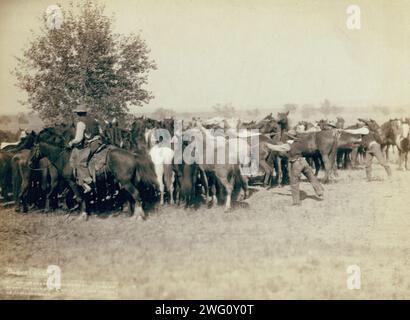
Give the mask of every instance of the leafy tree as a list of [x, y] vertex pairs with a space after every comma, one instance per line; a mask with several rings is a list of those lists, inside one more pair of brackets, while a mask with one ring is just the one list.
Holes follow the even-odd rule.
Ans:
[[104, 15], [104, 7], [96, 4], [91, 1], [87, 1], [75, 6], [72, 3], [62, 11], [64, 20], [60, 28], [47, 28], [47, 17], [43, 15], [44, 25], [37, 36], [33, 32], [33, 38], [24, 51], [22, 57], [17, 58], [18, 65], [14, 72], [17, 79], [17, 86], [27, 92], [28, 98], [23, 103], [39, 113], [40, 117], [47, 122], [66, 121], [72, 117], [72, 110], [81, 102], [88, 104], [91, 114], [101, 119], [106, 119], [114, 117], [123, 118], [132, 106], [142, 106], [153, 98], [152, 93], [143, 88], [147, 83], [149, 71], [156, 69], [155, 62], [149, 58], [149, 50], [145, 42], [138, 33], [124, 36], [112, 33], [112, 25], [113, 19]]

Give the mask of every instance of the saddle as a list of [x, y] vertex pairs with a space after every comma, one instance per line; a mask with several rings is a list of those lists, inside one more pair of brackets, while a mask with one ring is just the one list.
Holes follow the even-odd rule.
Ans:
[[106, 168], [108, 155], [111, 150], [116, 148], [115, 146], [102, 144], [96, 151], [92, 156], [88, 164], [88, 168], [91, 176], [95, 184], [96, 180], [96, 176], [102, 173], [106, 173]]

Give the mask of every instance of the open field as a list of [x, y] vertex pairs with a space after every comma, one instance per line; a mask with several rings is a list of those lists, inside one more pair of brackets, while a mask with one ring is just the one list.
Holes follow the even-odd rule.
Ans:
[[[366, 183], [364, 170], [342, 171], [336, 182], [326, 186], [325, 201], [317, 201], [309, 184], [302, 183], [301, 188], [305, 196], [301, 207], [292, 207], [289, 187], [266, 190], [258, 189], [247, 201], [249, 208], [236, 208], [232, 213], [224, 213], [222, 207], [210, 209], [202, 208], [198, 211], [167, 207], [151, 214], [150, 218], [143, 222], [124, 216], [105, 218], [95, 216], [85, 223], [75, 215], [30, 213], [26, 215], [16, 214], [12, 208], [0, 210], [0, 298], [79, 298], [196, 299], [214, 298], [219, 299], [332, 298], [385, 298], [389, 299], [410, 298], [410, 212], [409, 208], [410, 172], [395, 172], [393, 181], [385, 181], [385, 173], [379, 165], [374, 164], [374, 174], [381, 181]], [[48, 265], [58, 265], [61, 269], [61, 291], [55, 293], [46, 289], [47, 276], [46, 271]], [[347, 275], [346, 268], [350, 265], [358, 265], [361, 270], [361, 290], [349, 290], [346, 285]]]

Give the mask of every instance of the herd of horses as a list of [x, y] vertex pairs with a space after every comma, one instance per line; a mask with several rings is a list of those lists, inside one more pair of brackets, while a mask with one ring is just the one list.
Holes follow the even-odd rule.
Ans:
[[[196, 118], [183, 122], [183, 133], [196, 129], [213, 140], [212, 148], [216, 152], [228, 144], [228, 134], [210, 135], [209, 129], [221, 129], [253, 129], [258, 131], [257, 157], [259, 174], [255, 176], [244, 175], [243, 167], [249, 164], [249, 149], [240, 146], [249, 143], [247, 137], [235, 137], [239, 152], [246, 150], [245, 156], [237, 155], [241, 160], [237, 163], [211, 163], [174, 161], [177, 154], [176, 148], [188, 148], [189, 144], [181, 135], [175, 132], [175, 119], [156, 120], [145, 117], [136, 117], [128, 128], [123, 128], [115, 121], [102, 123], [100, 132], [103, 144], [100, 153], [94, 156], [100, 158], [100, 164], [94, 173], [93, 191], [85, 194], [77, 182], [69, 160], [71, 151], [67, 146], [75, 133], [75, 124], [59, 124], [22, 135], [19, 141], [5, 146], [0, 151], [0, 180], [1, 195], [5, 203], [15, 203], [16, 211], [26, 212], [31, 208], [48, 211], [62, 208], [68, 212], [80, 210], [85, 218], [92, 212], [117, 212], [128, 209], [130, 215], [145, 219], [147, 211], [165, 203], [195, 207], [202, 205], [212, 206], [218, 204], [224, 204], [227, 211], [241, 198], [249, 197], [248, 185], [261, 184], [265, 187], [282, 186], [289, 182], [289, 162], [287, 150], [279, 148], [296, 136], [298, 142], [289, 145], [307, 159], [317, 175], [323, 167], [325, 173], [323, 182], [327, 184], [337, 173], [337, 169], [356, 168], [363, 160], [367, 151], [362, 144], [363, 133], [359, 128], [365, 128], [379, 137], [378, 142], [388, 158], [389, 148], [396, 148], [399, 153], [399, 169], [407, 170], [407, 158], [410, 147], [409, 133], [410, 119], [391, 119], [379, 126], [374, 120], [360, 119], [357, 124], [346, 128], [341, 117], [334, 123], [324, 120], [313, 123], [302, 121], [291, 128], [288, 121], [289, 111], [274, 115], [270, 114], [259, 121], [244, 122], [217, 118], [204, 121]], [[158, 140], [152, 139], [153, 132], [159, 128], [167, 130], [172, 138], [170, 147], [161, 145]], [[0, 137], [8, 135], [4, 132], [0, 132]]]

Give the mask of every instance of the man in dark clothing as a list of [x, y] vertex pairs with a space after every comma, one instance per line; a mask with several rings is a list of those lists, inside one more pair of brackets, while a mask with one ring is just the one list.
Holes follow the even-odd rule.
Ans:
[[376, 157], [379, 163], [384, 167], [389, 179], [392, 175], [391, 169], [382, 152], [380, 142], [380, 138], [378, 134], [372, 131], [368, 135], [364, 135], [362, 139], [363, 145], [365, 147], [366, 151], [365, 167], [366, 173], [366, 177], [369, 182], [372, 181], [372, 162], [374, 157]]
[[324, 189], [313, 172], [311, 168], [307, 162], [305, 158], [300, 156], [301, 157], [294, 158], [290, 160], [290, 180], [292, 196], [293, 201], [293, 205], [301, 205], [299, 185], [300, 183], [300, 176], [302, 172], [311, 184], [317, 196], [322, 199], [324, 194]]
[[288, 134], [288, 136], [293, 142], [290, 146], [290, 150], [288, 154], [290, 165], [290, 181], [293, 203], [293, 205], [301, 205], [300, 194], [300, 177], [302, 173], [305, 176], [311, 184], [317, 196], [322, 199], [324, 194], [324, 189], [310, 167], [306, 160], [302, 155], [301, 149], [297, 147], [297, 143], [298, 139], [295, 134]]
[[[299, 140], [296, 136], [296, 132], [292, 134], [289, 131], [286, 135], [290, 139], [287, 144], [281, 145], [269, 145], [268, 147], [273, 150], [283, 154], [289, 159], [290, 167], [290, 181], [292, 197], [293, 201], [293, 205], [301, 205], [300, 194], [300, 177], [302, 173], [305, 176], [311, 184], [317, 196], [321, 199], [323, 199], [324, 193], [324, 189], [310, 167], [306, 160], [302, 155], [302, 148], [298, 147]], [[287, 152], [284, 151], [284, 146], [288, 145], [287, 146]]]
[[92, 156], [97, 150], [101, 144], [100, 128], [98, 122], [87, 114], [87, 109], [85, 105], [79, 105], [73, 112], [77, 113], [78, 118], [76, 124], [76, 131], [75, 138], [69, 142], [69, 147], [74, 147], [70, 157], [70, 163], [76, 175], [78, 184], [83, 187], [85, 193], [91, 191], [90, 185], [93, 181], [88, 168], [88, 163]]

